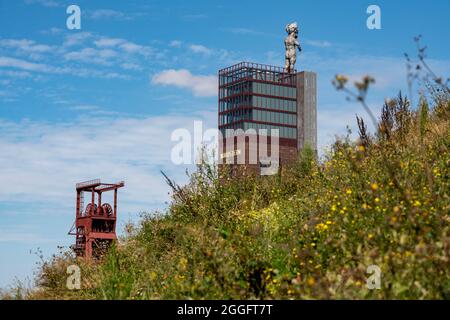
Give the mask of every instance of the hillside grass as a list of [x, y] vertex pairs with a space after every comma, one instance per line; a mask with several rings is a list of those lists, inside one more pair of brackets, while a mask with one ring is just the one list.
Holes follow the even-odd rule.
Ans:
[[[144, 214], [139, 224], [127, 226], [126, 235], [99, 263], [87, 263], [66, 252], [54, 256], [51, 260], [42, 262], [37, 280], [37, 288], [24, 293], [20, 289], [4, 295], [4, 298], [55, 299], [450, 299], [449, 255], [450, 249], [449, 217], [450, 207], [450, 102], [448, 90], [430, 90], [430, 95], [422, 98], [416, 110], [411, 110], [408, 99], [400, 96], [384, 104], [375, 135], [368, 134], [363, 119], [358, 118], [360, 138], [353, 142], [348, 136], [337, 140], [320, 162], [309, 148], [302, 151], [297, 162], [274, 176], [230, 178], [218, 173], [215, 166], [200, 165], [186, 186], [179, 187], [172, 183], [174, 194], [168, 210], [165, 214]], [[66, 289], [66, 267], [71, 264], [80, 265], [82, 272], [82, 290]], [[370, 290], [366, 287], [367, 267], [376, 264], [381, 270], [381, 289]]]

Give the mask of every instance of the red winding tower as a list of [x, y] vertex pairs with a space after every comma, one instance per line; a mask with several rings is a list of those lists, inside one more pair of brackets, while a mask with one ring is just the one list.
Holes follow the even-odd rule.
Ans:
[[[76, 220], [68, 234], [76, 236], [76, 242], [72, 247], [76, 254], [87, 259], [96, 258], [100, 257], [110, 246], [117, 238], [115, 230], [117, 217], [117, 190], [125, 185], [123, 181], [111, 184], [107, 183], [103, 183], [97, 179], [76, 184], [76, 191], [77, 195], [76, 206]], [[114, 190], [114, 202], [112, 207], [109, 203], [102, 203], [102, 193]], [[91, 194], [90, 202], [84, 207], [84, 193], [87, 192]], [[97, 204], [96, 201], [96, 194], [97, 196]]]

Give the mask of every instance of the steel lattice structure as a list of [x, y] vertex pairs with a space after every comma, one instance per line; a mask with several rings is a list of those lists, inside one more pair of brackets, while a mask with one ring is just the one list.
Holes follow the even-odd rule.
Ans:
[[[99, 179], [76, 183], [76, 220], [68, 234], [77, 236], [75, 243], [72, 247], [76, 254], [89, 260], [93, 258], [99, 258], [111, 245], [117, 238], [116, 234], [117, 208], [117, 197], [118, 189], [126, 185], [123, 181], [116, 183], [102, 183]], [[114, 204], [102, 203], [102, 193], [114, 191]], [[84, 193], [90, 193], [91, 197], [90, 202], [84, 207]]]

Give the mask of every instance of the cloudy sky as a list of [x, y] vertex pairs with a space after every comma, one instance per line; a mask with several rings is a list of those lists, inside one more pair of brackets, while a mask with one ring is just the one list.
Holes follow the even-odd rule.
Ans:
[[[413, 37], [421, 33], [428, 48], [429, 62], [437, 72], [447, 76], [450, 72], [448, 35], [450, 4], [449, 0], [423, 1], [266, 1], [122, 1], [0, 0], [0, 287], [5, 287], [17, 279], [31, 278], [36, 256], [31, 253], [39, 248], [48, 256], [56, 251], [57, 246], [69, 246], [74, 240], [66, 234], [73, 222], [75, 199], [74, 186], [76, 182], [97, 178], [107, 181], [126, 180], [126, 187], [119, 192], [120, 209], [119, 230], [129, 221], [136, 221], [142, 211], [164, 210], [169, 191], [158, 171], [163, 170], [180, 183], [186, 181], [184, 166], [170, 162], [171, 149], [176, 143], [171, 140], [171, 132], [182, 127], [192, 132], [194, 121], [203, 121], [204, 129], [217, 127], [217, 70], [243, 60], [283, 66], [285, 27], [287, 22], [298, 21], [303, 51], [298, 58], [297, 69], [318, 72], [318, 101], [319, 143], [321, 150], [331, 142], [336, 134], [345, 134], [347, 125], [354, 128], [354, 113], [366, 116], [359, 106], [349, 102], [330, 85], [335, 73], [347, 73], [354, 79], [370, 73], [377, 81], [369, 96], [370, 106], [377, 111], [385, 98], [394, 96], [406, 87], [404, 52], [415, 53]], [[381, 7], [382, 30], [370, 30], [366, 28], [367, 6], [373, 2]], [[67, 30], [67, 6], [76, 3], [81, 9], [81, 30]]]

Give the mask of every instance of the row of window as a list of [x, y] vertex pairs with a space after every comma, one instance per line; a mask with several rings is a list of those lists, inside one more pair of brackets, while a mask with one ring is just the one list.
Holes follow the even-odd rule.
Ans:
[[238, 121], [243, 120], [252, 120], [252, 110], [250, 109], [239, 109], [241, 110], [237, 110], [227, 113], [228, 114], [223, 114], [219, 116], [219, 125], [224, 125]]
[[252, 92], [267, 95], [277, 96], [281, 97], [290, 98], [296, 98], [296, 89], [295, 87], [291, 87], [279, 85], [270, 84], [258, 82], [252, 82]]
[[219, 104], [219, 108], [220, 112], [230, 110], [237, 108], [241, 106], [248, 106], [252, 105], [252, 97], [248, 95], [242, 95], [238, 96], [235, 96], [235, 97], [220, 101]]
[[225, 130], [228, 129], [234, 129], [232, 130], [242, 129], [243, 127], [243, 123], [232, 123], [234, 124], [229, 124], [225, 125], [221, 128], [220, 129], [220, 130], [225, 137]]
[[296, 125], [296, 114], [291, 114], [252, 109], [241, 109], [230, 112], [226, 114], [221, 114], [219, 117], [219, 125], [225, 125], [242, 120], [251, 120], [255, 121], [277, 123], [287, 125]]
[[242, 82], [232, 85], [222, 88], [220, 88], [219, 93], [219, 97], [220, 99], [233, 95], [241, 93], [247, 93], [251, 91], [251, 87], [250, 82], [246, 81], [247, 82]]
[[253, 120], [255, 121], [268, 122], [284, 124], [289, 125], [296, 125], [296, 115], [284, 113], [259, 110], [253, 110]]
[[269, 98], [257, 96], [251, 96], [245, 95], [243, 96], [238, 96], [225, 100], [219, 101], [219, 108], [220, 112], [226, 111], [230, 110], [235, 109], [241, 106], [252, 106], [262, 108], [272, 109], [279, 110], [283, 111], [296, 112], [296, 101], [292, 100], [279, 99], [273, 98]]
[[257, 82], [250, 82], [246, 81], [225, 87], [219, 89], [219, 98], [222, 99], [236, 94], [243, 93], [250, 93], [250, 92], [259, 94], [276, 96], [280, 97], [296, 99], [296, 88], [287, 86]]
[[246, 134], [257, 133], [261, 135], [271, 135], [273, 136], [278, 134], [279, 137], [285, 138], [296, 139], [297, 137], [297, 132], [296, 128], [287, 127], [264, 124], [260, 124], [248, 122], [244, 122], [243, 124], [233, 125], [228, 126], [220, 129], [221, 133], [223, 137], [230, 137], [235, 135], [239, 133], [234, 130], [243, 130]]
[[278, 128], [279, 137], [286, 138], [296, 139], [297, 137], [297, 132], [296, 128], [293, 128], [281, 126], [277, 126], [265, 124], [259, 124], [255, 123], [245, 122], [244, 125], [244, 131], [247, 131], [249, 129], [254, 129], [260, 134], [264, 134], [265, 132], [261, 132], [260, 129], [266, 130], [267, 134], [274, 134], [273, 130], [277, 130]]
[[283, 99], [271, 98], [257, 96], [253, 96], [252, 99], [252, 106], [263, 108], [265, 108], [285, 111], [296, 112], [296, 101], [294, 100], [287, 100]]
[[226, 75], [220, 75], [219, 78], [219, 84], [222, 85], [229, 83], [248, 77], [248, 69], [244, 68], [236, 70], [233, 71], [229, 71]]

